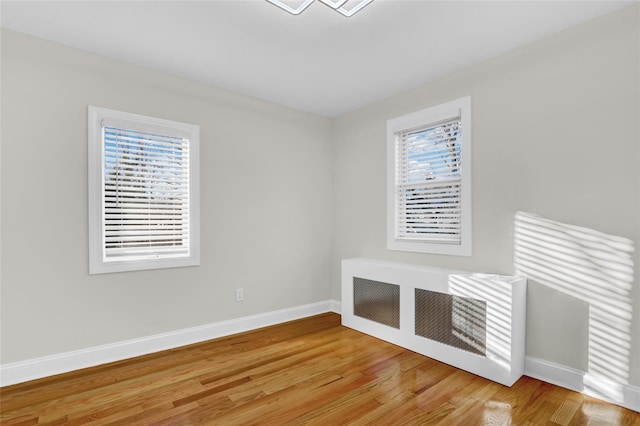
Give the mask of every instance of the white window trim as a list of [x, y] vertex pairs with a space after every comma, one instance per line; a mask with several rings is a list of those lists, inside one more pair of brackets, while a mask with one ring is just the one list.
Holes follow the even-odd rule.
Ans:
[[[387, 121], [387, 249], [392, 250], [462, 256], [472, 256], [472, 209], [471, 186], [471, 97], [468, 96], [392, 119]], [[443, 121], [457, 116], [461, 117], [463, 125], [461, 144], [461, 167], [462, 171], [461, 184], [461, 244], [443, 244], [427, 242], [399, 240], [396, 236], [396, 133]]]
[[[88, 187], [89, 239], [89, 273], [93, 274], [193, 266], [200, 265], [200, 207], [199, 196], [200, 192], [199, 175], [199, 126], [103, 108], [88, 106]], [[153, 129], [161, 128], [165, 134], [184, 135], [189, 139], [189, 195], [190, 199], [189, 218], [189, 255], [180, 257], [152, 258], [117, 261], [104, 261], [104, 214], [103, 207], [104, 175], [103, 170], [104, 154], [102, 122], [104, 118], [112, 121], [123, 120]]]

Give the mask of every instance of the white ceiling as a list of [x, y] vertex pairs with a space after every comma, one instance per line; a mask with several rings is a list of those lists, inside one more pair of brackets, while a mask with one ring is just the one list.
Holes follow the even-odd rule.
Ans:
[[206, 1], [4, 1], [0, 3], [1, 22], [4, 27], [132, 63], [138, 64], [295, 108], [327, 116], [336, 116], [417, 86], [569, 27], [633, 3], [635, 1], [489, 1], [375, 0], [352, 18], [346, 18], [317, 1], [300, 15], [294, 17], [263, 0]]

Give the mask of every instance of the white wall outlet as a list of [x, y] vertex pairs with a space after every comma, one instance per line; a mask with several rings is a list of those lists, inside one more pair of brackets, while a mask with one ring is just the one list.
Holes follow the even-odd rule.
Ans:
[[235, 292], [235, 298], [236, 302], [244, 301], [243, 300], [244, 298], [243, 293], [243, 289], [241, 288], [237, 288]]

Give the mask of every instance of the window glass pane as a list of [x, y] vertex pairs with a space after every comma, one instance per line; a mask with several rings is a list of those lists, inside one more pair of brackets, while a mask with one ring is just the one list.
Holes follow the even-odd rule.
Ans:
[[188, 143], [186, 139], [111, 127], [104, 127], [104, 200], [105, 226], [104, 230], [105, 260], [151, 255], [156, 256], [183, 256], [189, 253], [188, 221], [189, 215], [189, 180]]
[[397, 133], [399, 167], [397, 203], [398, 217], [397, 215], [397, 238], [428, 240], [433, 242], [451, 244], [460, 244], [460, 226], [461, 146], [462, 122], [459, 117], [437, 125], [430, 125], [420, 129]]

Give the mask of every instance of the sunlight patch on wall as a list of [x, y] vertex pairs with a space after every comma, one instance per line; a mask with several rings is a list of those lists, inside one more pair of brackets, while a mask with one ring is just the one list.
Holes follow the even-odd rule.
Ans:
[[[483, 315], [482, 327], [486, 329], [486, 343], [482, 345], [487, 357], [503, 368], [510, 369], [512, 357], [512, 342], [511, 338], [512, 332], [512, 283], [509, 277], [485, 274], [476, 274], [468, 275], [450, 274], [449, 279], [449, 290], [452, 294], [480, 300], [491, 300], [486, 305]], [[463, 318], [467, 322], [473, 321], [469, 314], [463, 315], [457, 312], [454, 305], [453, 314]]]
[[626, 238], [609, 235], [586, 228], [561, 223], [519, 211], [515, 216], [515, 227], [514, 260], [516, 273], [556, 290], [589, 303], [588, 370], [584, 380], [585, 391], [619, 402], [624, 402], [623, 386], [629, 384], [630, 372], [632, 305], [631, 295], [634, 272], [633, 256], [634, 242]]

